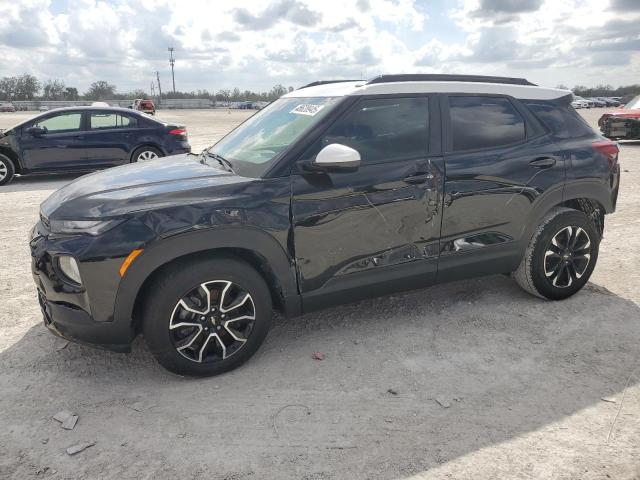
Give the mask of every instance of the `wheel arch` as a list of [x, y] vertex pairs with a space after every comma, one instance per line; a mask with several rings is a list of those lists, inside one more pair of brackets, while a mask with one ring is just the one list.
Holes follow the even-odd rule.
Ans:
[[4, 146], [0, 146], [0, 154], [5, 156], [12, 161], [15, 171], [15, 173], [22, 173], [22, 168], [21, 164], [19, 160], [19, 156], [11, 149]]
[[196, 232], [178, 235], [161, 241], [145, 250], [132, 264], [120, 283], [116, 297], [114, 316], [115, 321], [129, 321], [137, 329], [140, 316], [139, 313], [153, 280], [167, 268], [188, 259], [199, 258], [209, 258], [218, 256], [233, 257], [245, 262], [257, 271], [265, 281], [270, 291], [274, 308], [287, 316], [294, 316], [300, 314], [301, 310], [300, 298], [298, 294], [295, 269], [292, 261], [272, 236], [257, 229], [237, 228], [225, 228], [212, 231]]

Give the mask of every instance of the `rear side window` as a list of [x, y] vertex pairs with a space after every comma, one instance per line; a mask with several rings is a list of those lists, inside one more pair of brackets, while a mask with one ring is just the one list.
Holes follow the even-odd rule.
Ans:
[[363, 163], [378, 163], [424, 157], [428, 150], [428, 116], [428, 97], [412, 97], [406, 98], [368, 99], [360, 101], [357, 106], [334, 124], [330, 128], [320, 140], [320, 144], [314, 148], [315, 153], [328, 144], [335, 143], [346, 145], [357, 150], [360, 154]]
[[514, 144], [525, 140], [525, 125], [522, 117], [511, 102], [507, 98], [476, 96], [451, 96], [449, 102], [453, 147], [454, 151], [482, 149]]
[[527, 106], [547, 127], [557, 138], [572, 138], [588, 136], [593, 136], [594, 132], [586, 122], [573, 108], [570, 104], [558, 104], [550, 102], [546, 103], [538, 102], [524, 102]]
[[135, 126], [135, 120], [130, 117], [114, 113], [108, 113], [94, 112], [90, 114], [90, 127], [92, 130], [99, 129], [106, 129], [123, 128]]

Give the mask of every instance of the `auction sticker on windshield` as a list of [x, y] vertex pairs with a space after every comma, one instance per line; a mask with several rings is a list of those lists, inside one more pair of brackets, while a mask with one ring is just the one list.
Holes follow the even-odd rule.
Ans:
[[321, 110], [325, 107], [325, 105], [305, 104], [300, 104], [295, 107], [290, 113], [304, 115], [313, 116], [317, 114]]

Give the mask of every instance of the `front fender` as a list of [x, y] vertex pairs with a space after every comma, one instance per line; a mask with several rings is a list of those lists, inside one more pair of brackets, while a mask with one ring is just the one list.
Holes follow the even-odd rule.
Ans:
[[282, 299], [286, 316], [294, 316], [299, 314], [301, 309], [297, 286], [294, 262], [274, 237], [262, 230], [250, 227], [221, 227], [183, 233], [158, 241], [147, 248], [134, 261], [121, 281], [117, 292], [114, 313], [114, 321], [132, 322], [137, 296], [145, 282], [159, 268], [176, 259], [191, 254], [229, 248], [246, 250], [256, 254], [266, 262], [277, 280], [277, 290]]

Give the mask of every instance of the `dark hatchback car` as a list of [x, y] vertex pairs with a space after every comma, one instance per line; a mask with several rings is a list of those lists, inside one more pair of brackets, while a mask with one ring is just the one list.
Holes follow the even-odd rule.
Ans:
[[32, 269], [46, 326], [57, 335], [125, 352], [140, 331], [160, 364], [177, 373], [209, 376], [234, 368], [254, 354], [266, 336], [274, 309], [288, 316], [377, 295], [481, 275], [510, 273], [525, 290], [544, 299], [561, 300], [582, 289], [595, 267], [606, 214], [615, 211], [619, 180], [618, 147], [593, 131], [571, 107], [571, 91], [535, 87], [526, 80], [488, 77], [410, 75], [382, 77], [369, 81], [319, 83], [290, 93], [269, 105], [200, 155], [175, 156], [157, 165], [149, 163], [119, 167], [80, 178], [55, 193], [41, 205], [41, 218], [31, 234]]
[[10, 182], [15, 174], [22, 175], [36, 173], [59, 173], [73, 171], [88, 171], [153, 159], [160, 157], [190, 152], [186, 128], [182, 125], [166, 123], [129, 109], [93, 106], [89, 107], [71, 107], [52, 110], [28, 120], [0, 133], [0, 185]]

